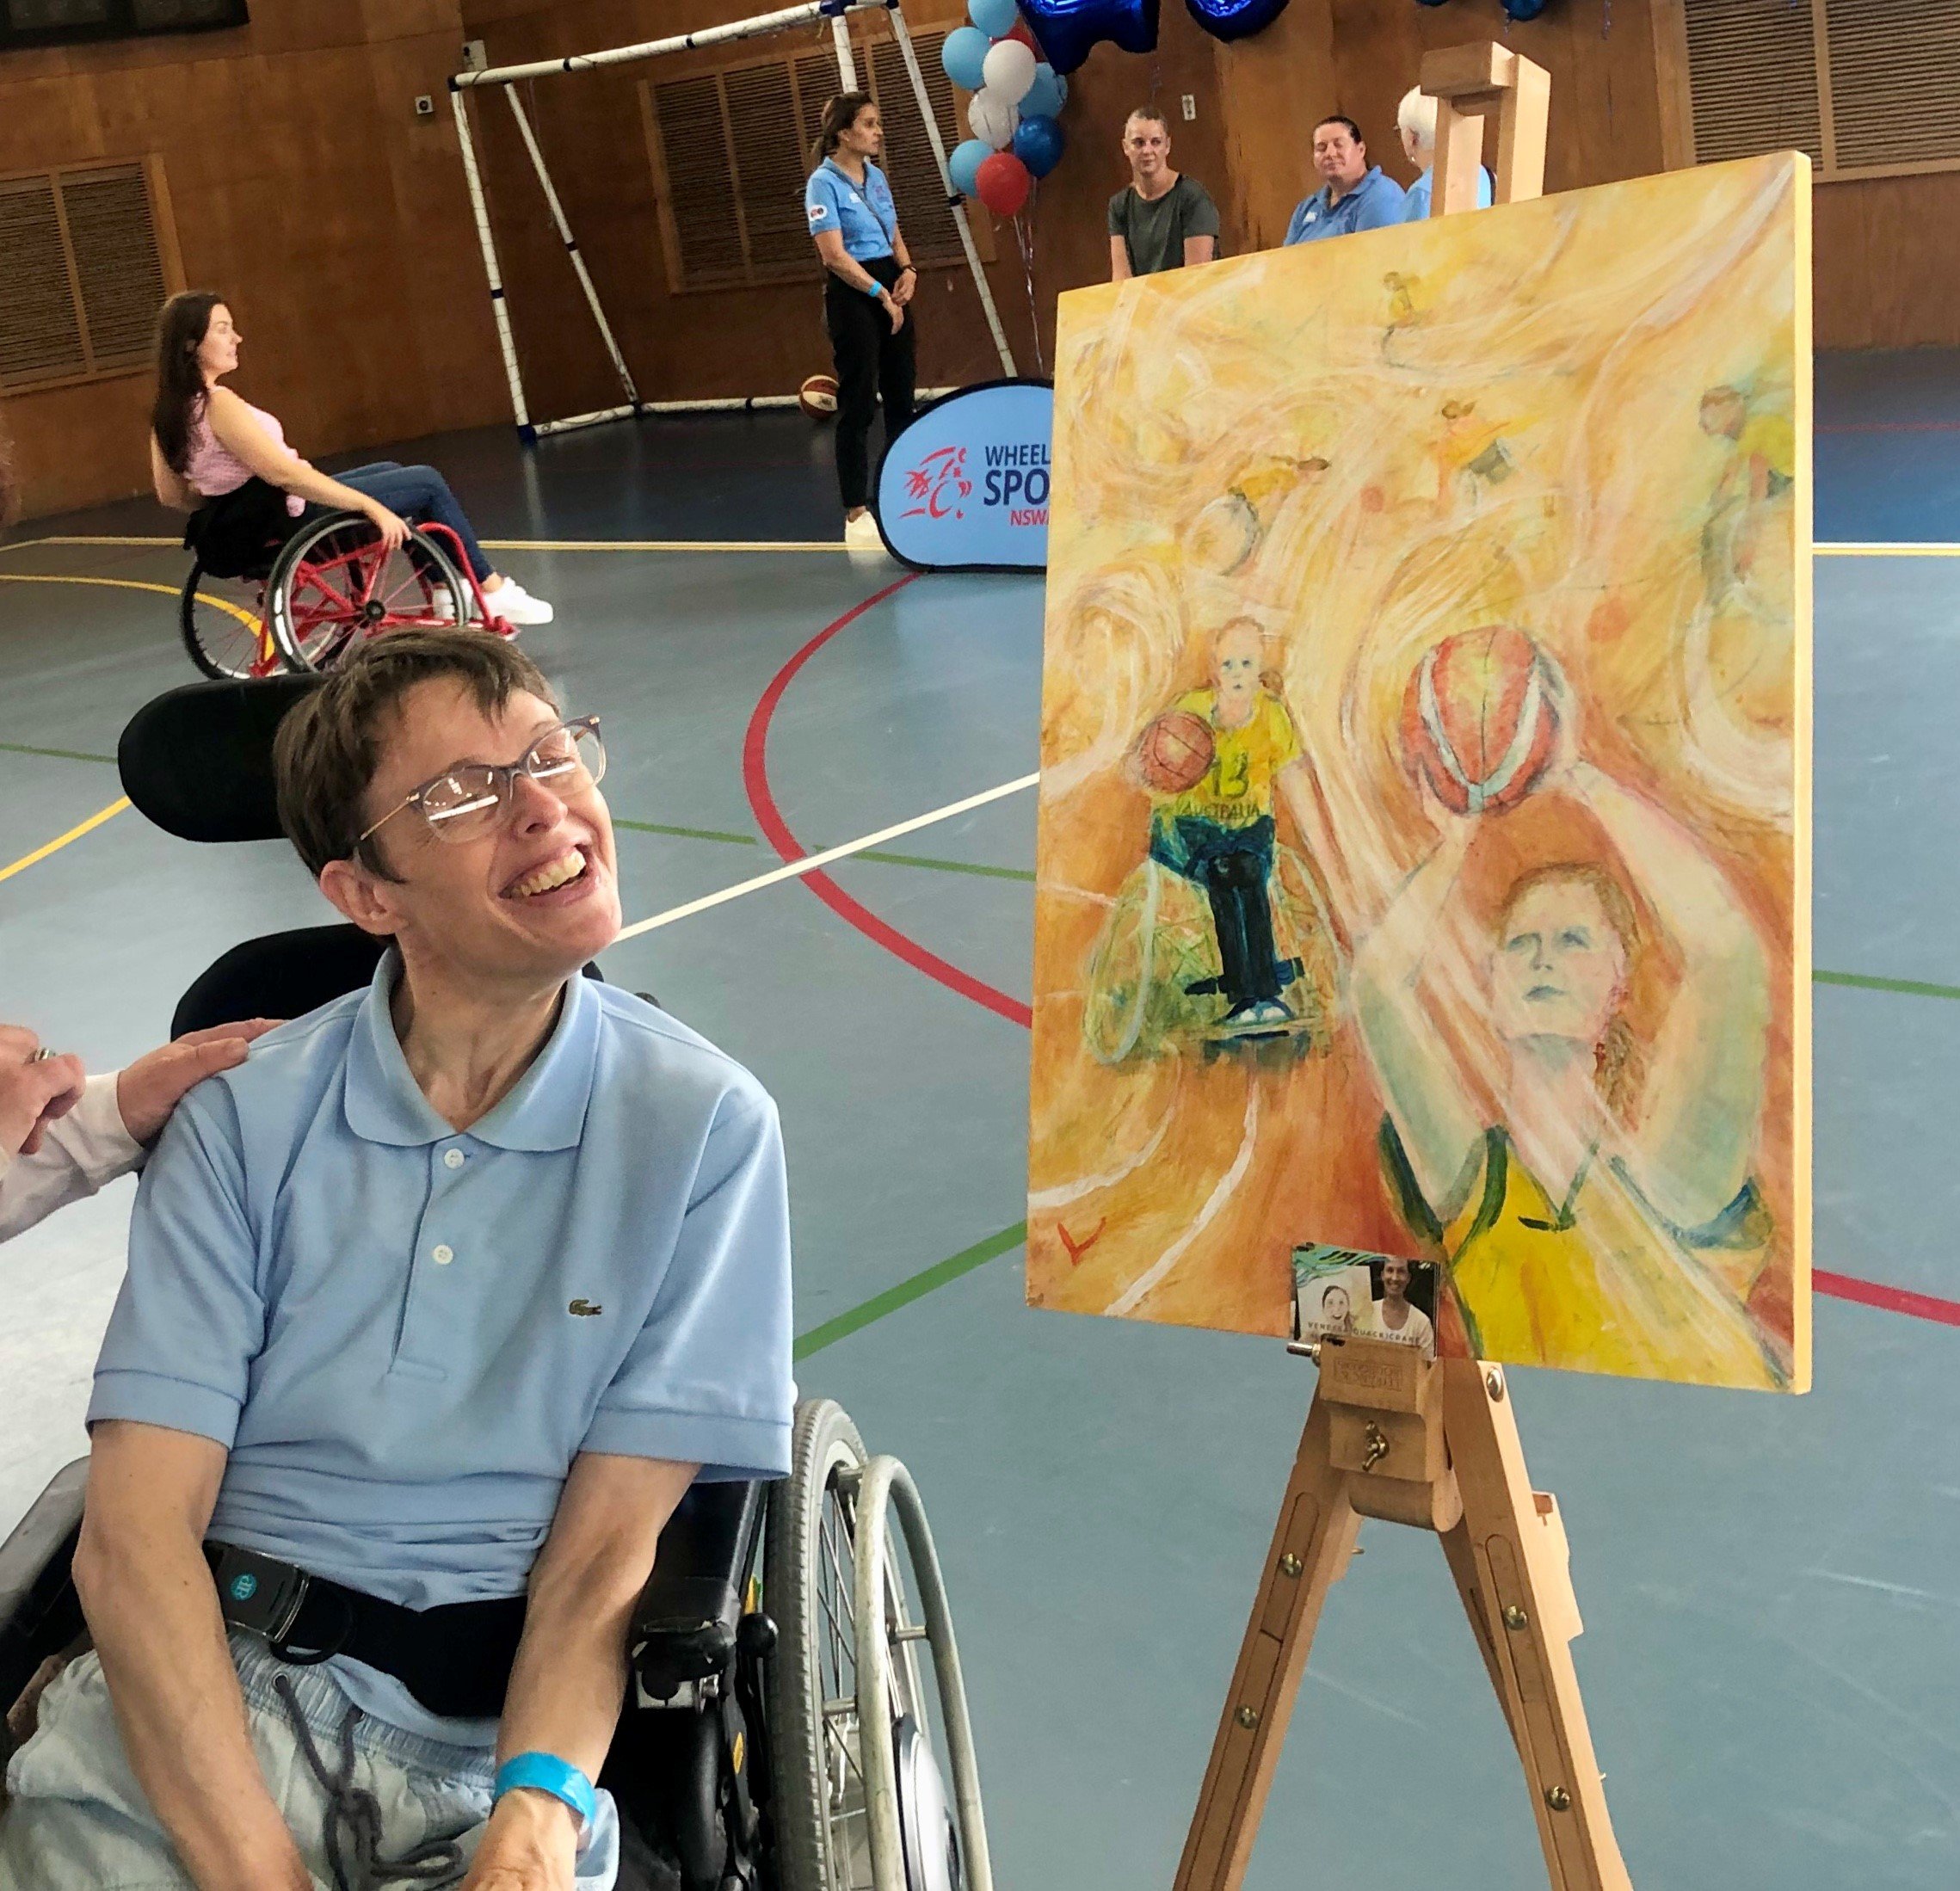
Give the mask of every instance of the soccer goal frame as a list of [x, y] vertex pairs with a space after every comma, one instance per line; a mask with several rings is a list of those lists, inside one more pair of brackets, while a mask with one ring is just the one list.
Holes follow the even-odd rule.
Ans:
[[[960, 242], [1003, 373], [1013, 377], [1017, 370], [970, 226], [964, 200], [949, 181], [944, 141], [898, 0], [806, 0], [806, 3], [667, 39], [523, 64], [459, 71], [448, 83], [465, 174], [517, 430], [527, 445], [542, 436], [646, 413], [741, 410], [797, 404], [796, 395], [660, 402], [642, 400], [562, 206], [531, 122], [515, 90], [518, 83], [656, 59], [662, 56], [778, 34], [826, 19], [830, 22], [841, 90], [857, 89], [857, 71], [847, 15], [872, 9], [887, 14]], [[502, 87], [552, 217], [625, 397], [622, 403], [579, 415], [534, 422], [529, 413], [465, 95], [489, 87]]]

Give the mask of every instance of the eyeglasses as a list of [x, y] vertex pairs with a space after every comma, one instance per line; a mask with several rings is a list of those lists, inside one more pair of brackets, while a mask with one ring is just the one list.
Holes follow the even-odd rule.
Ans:
[[524, 774], [561, 794], [576, 792], [602, 779], [607, 762], [597, 716], [564, 721], [543, 733], [518, 761], [510, 765], [459, 764], [416, 788], [362, 834], [356, 846], [365, 842], [397, 815], [412, 807], [421, 813], [435, 837], [447, 842], [464, 842], [490, 831], [505, 814], [516, 779]]

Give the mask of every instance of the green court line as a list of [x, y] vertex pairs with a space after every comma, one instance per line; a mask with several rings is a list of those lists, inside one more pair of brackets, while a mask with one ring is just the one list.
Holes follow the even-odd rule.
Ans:
[[974, 1270], [1026, 1241], [1026, 1224], [1021, 1221], [902, 1282], [802, 1335], [794, 1343], [792, 1357], [797, 1362], [817, 1352]]
[[[880, 851], [866, 851], [851, 858], [928, 870], [1032, 882], [1037, 876], [1025, 870]], [[671, 836], [749, 846], [760, 845], [759, 837], [725, 831], [629, 820], [615, 816], [613, 823], [617, 827]]]
[[1960, 987], [1951, 985], [1819, 970], [1813, 972], [1814, 982], [1951, 1000], [1960, 1000]]
[[1037, 876], [1032, 871], [958, 861], [931, 857], [921, 857], [878, 851], [866, 851], [852, 858], [920, 868], [1034, 883]]
[[0, 742], [0, 751], [25, 755], [114, 765], [116, 757], [92, 753], [4, 742]]
[[614, 827], [672, 836], [749, 846], [760, 845], [757, 836], [725, 831], [631, 820], [613, 816]]

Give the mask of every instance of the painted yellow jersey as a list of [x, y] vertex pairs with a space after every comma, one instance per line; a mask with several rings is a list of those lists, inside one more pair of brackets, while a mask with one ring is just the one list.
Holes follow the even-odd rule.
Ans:
[[1211, 727], [1215, 751], [1211, 768], [1191, 791], [1160, 800], [1159, 811], [1167, 817], [1196, 816], [1228, 828], [1246, 826], [1273, 811], [1273, 780], [1279, 771], [1302, 754], [1301, 746], [1287, 710], [1279, 696], [1262, 689], [1258, 693], [1253, 714], [1242, 728], [1223, 728], [1216, 722], [1217, 693], [1209, 689], [1190, 692], [1178, 699], [1174, 707], [1202, 716]]
[[[1674, 1229], [1648, 1203], [1619, 1163], [1590, 1156], [1562, 1202], [1554, 1200], [1523, 1163], [1505, 1130], [1488, 1130], [1461, 1206], [1439, 1227], [1430, 1219], [1478, 1356], [1504, 1362], [1772, 1389], [1788, 1383], [1789, 1369], [1746, 1306], [1746, 1296], [1767, 1257], [1771, 1224], [1752, 1184], [1713, 1224], [1691, 1231]], [[1384, 1148], [1408, 1204], [1414, 1180], [1391, 1126], [1384, 1129]]]
[[1737, 440], [1737, 451], [1747, 459], [1762, 459], [1771, 473], [1787, 482], [1794, 478], [1797, 450], [1793, 426], [1789, 419], [1772, 413], [1761, 413], [1747, 421]]

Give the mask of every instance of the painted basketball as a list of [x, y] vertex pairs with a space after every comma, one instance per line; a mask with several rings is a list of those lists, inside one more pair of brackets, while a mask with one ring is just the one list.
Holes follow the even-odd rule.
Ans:
[[1533, 788], [1551, 757], [1558, 730], [1555, 675], [1550, 663], [1528, 635], [1511, 625], [1495, 625], [1452, 635], [1426, 650], [1410, 678], [1403, 699], [1400, 730], [1402, 759], [1412, 777], [1424, 778], [1441, 802], [1459, 814], [1495, 812], [1517, 805]]
[[833, 376], [827, 374], [815, 374], [805, 379], [799, 389], [798, 403], [804, 414], [813, 419], [827, 419], [835, 417], [838, 402], [838, 384]]
[[1173, 710], [1156, 718], [1147, 727], [1138, 751], [1141, 773], [1149, 787], [1159, 793], [1183, 793], [1198, 785], [1211, 767], [1215, 754], [1211, 730], [1205, 718], [1190, 711]]

